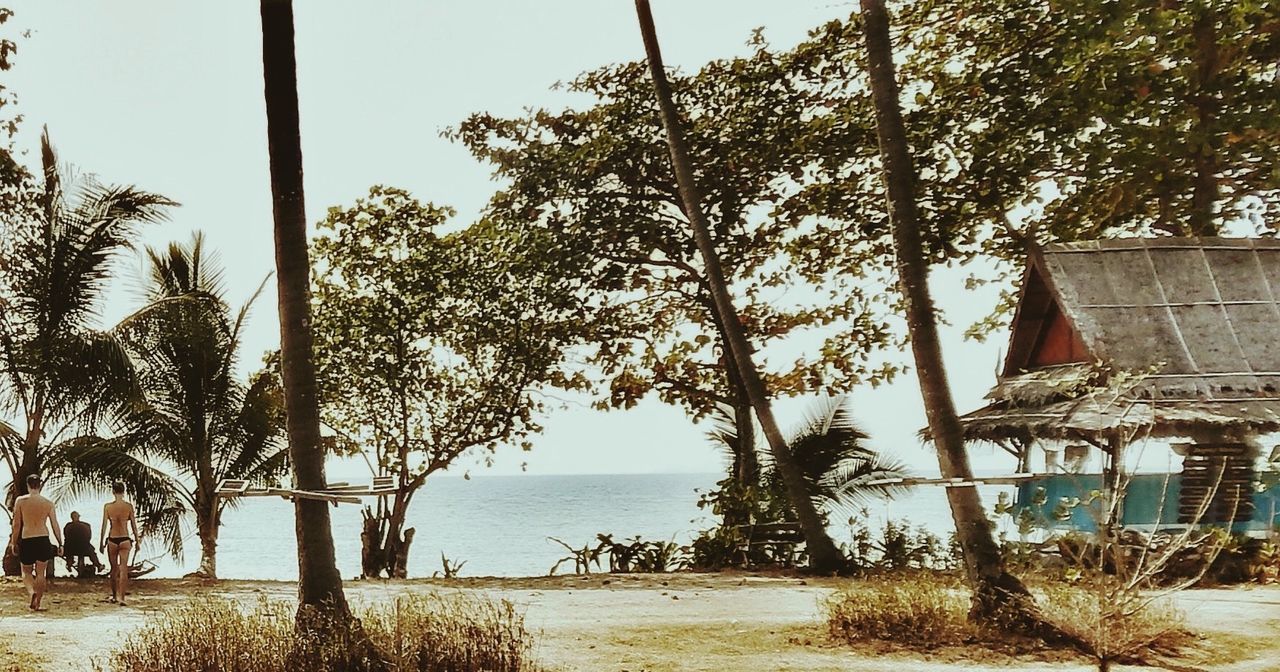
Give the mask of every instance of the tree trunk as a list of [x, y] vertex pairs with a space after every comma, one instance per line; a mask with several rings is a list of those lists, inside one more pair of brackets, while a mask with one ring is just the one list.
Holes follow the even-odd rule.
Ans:
[[[309, 297], [309, 257], [307, 247], [292, 5], [291, 0], [261, 0], [264, 77], [273, 207], [277, 286], [281, 337], [281, 357], [290, 457], [295, 486], [307, 490], [322, 490], [326, 485], [324, 470], [325, 455], [320, 442], [317, 386], [313, 356]], [[349, 612], [336, 562], [327, 502], [296, 498], [295, 505], [300, 609], [310, 607], [346, 620]]]
[[737, 439], [736, 452], [736, 470], [735, 477], [739, 484], [753, 487], [759, 485], [759, 463], [755, 443], [755, 429], [751, 414], [752, 410], [750, 398], [731, 358], [726, 358], [726, 369], [728, 373], [733, 401], [733, 408]]
[[196, 574], [199, 578], [212, 579], [217, 579], [216, 562], [217, 536], [217, 525], [200, 534], [201, 540], [201, 558]]
[[1189, 236], [1212, 236], [1217, 234], [1219, 228], [1215, 220], [1215, 207], [1220, 197], [1217, 160], [1213, 142], [1213, 126], [1216, 116], [1218, 104], [1213, 95], [1213, 88], [1220, 61], [1215, 23], [1215, 17], [1212, 9], [1206, 8], [1203, 15], [1196, 20], [1192, 31], [1196, 53], [1197, 91], [1192, 95], [1196, 112], [1196, 122], [1190, 134], [1190, 140], [1194, 145], [1192, 152], [1194, 173]]
[[[913, 192], [916, 179], [899, 107], [887, 13], [882, 0], [860, 0], [865, 31], [870, 83], [875, 107], [876, 125], [896, 256], [899, 284], [905, 300], [910, 341], [929, 426], [936, 448], [940, 470], [944, 478], [972, 479], [963, 436], [946, 377], [928, 279], [928, 262], [923, 248]], [[1043, 624], [1028, 592], [1019, 580], [1007, 573], [975, 486], [946, 488], [947, 495], [963, 556], [967, 576], [973, 589], [971, 617], [979, 621], [1027, 625], [1028, 616], [1035, 627]]]
[[398, 496], [390, 511], [383, 510], [376, 514], [366, 506], [363, 512], [363, 528], [361, 533], [362, 553], [362, 578], [377, 578], [385, 574], [389, 578], [407, 578], [407, 560], [414, 532], [414, 528], [404, 529], [410, 497]]
[[731, 527], [750, 524], [756, 501], [748, 494], [759, 490], [759, 466], [755, 443], [755, 433], [750, 400], [737, 373], [735, 361], [726, 352], [722, 360], [726, 373], [730, 394], [736, 440], [732, 447], [734, 456], [730, 477], [731, 487], [730, 500], [723, 510], [723, 525]]
[[812, 571], [832, 574], [846, 567], [845, 559], [827, 532], [824, 521], [811, 498], [801, 472], [796, 464], [772, 414], [769, 397], [752, 359], [750, 347], [728, 289], [702, 208], [700, 195], [688, 157], [689, 153], [664, 68], [648, 0], [636, 0], [637, 13], [656, 96], [667, 137], [678, 189], [705, 267], [708, 285], [715, 303], [716, 312], [728, 339], [726, 345], [764, 432], [777, 468], [782, 478], [789, 500], [803, 530]]
[[217, 496], [208, 490], [202, 488], [195, 499], [197, 533], [201, 544], [201, 556], [199, 565], [196, 571], [189, 575], [206, 579], [217, 579], [216, 556], [220, 517]]

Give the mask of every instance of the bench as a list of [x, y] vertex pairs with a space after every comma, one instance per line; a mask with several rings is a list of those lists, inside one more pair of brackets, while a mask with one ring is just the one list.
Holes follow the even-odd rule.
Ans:
[[797, 546], [804, 543], [805, 539], [799, 523], [791, 522], [740, 525], [735, 527], [741, 540], [737, 551], [744, 567], [756, 564], [753, 559], [761, 554], [752, 551], [772, 551], [771, 557], [782, 566], [793, 567], [798, 555]]

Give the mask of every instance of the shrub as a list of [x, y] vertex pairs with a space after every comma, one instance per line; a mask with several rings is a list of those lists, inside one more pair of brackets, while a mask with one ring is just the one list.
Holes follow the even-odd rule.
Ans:
[[376, 647], [396, 663], [395, 670], [405, 672], [469, 672], [477, 670], [488, 672], [519, 672], [535, 668], [530, 662], [532, 645], [530, 634], [525, 628], [522, 616], [512, 603], [458, 593], [445, 595], [432, 593], [399, 599], [394, 605], [368, 611], [363, 620], [366, 629]]
[[1193, 638], [1185, 626], [1185, 617], [1168, 600], [1142, 594], [1127, 595], [1119, 593], [1107, 584], [1113, 578], [1095, 576], [1075, 585], [1049, 584], [1038, 590], [1042, 613], [1047, 620], [1086, 644], [1100, 670], [1107, 670], [1112, 663], [1142, 660], [1151, 652], [1176, 652], [1187, 647]]
[[831, 596], [825, 605], [828, 629], [834, 639], [847, 643], [870, 640], [880, 640], [927, 648], [962, 642], [972, 637], [975, 630], [967, 623], [968, 599], [948, 583], [926, 575], [922, 575], [911, 580], [866, 580], [850, 585]]
[[364, 655], [371, 652], [396, 671], [467, 672], [523, 672], [537, 669], [531, 661], [532, 639], [523, 624], [523, 618], [509, 602], [457, 594], [433, 594], [399, 599], [394, 604], [371, 608], [361, 613], [367, 641], [360, 646], [340, 629], [320, 627], [305, 634], [296, 629], [293, 611], [283, 603], [263, 602], [248, 610], [229, 600], [211, 598], [196, 600], [167, 611], [127, 639], [122, 649], [111, 655], [109, 669], [116, 672], [292, 672], [296, 670], [326, 670], [334, 672], [356, 672], [370, 668]]
[[284, 670], [291, 647], [293, 624], [293, 614], [282, 604], [261, 603], [252, 611], [244, 612], [233, 602], [220, 599], [199, 599], [174, 609], [166, 610], [163, 617], [154, 620], [127, 638], [122, 648], [111, 656], [109, 669], [118, 672], [251, 672]]

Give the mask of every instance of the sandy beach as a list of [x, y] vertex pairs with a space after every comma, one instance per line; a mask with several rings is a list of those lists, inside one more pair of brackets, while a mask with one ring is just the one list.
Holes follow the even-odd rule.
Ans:
[[[820, 604], [841, 580], [738, 574], [672, 574], [668, 575], [601, 575], [560, 577], [348, 582], [346, 591], [354, 604], [371, 604], [418, 592], [446, 590], [475, 591], [513, 601], [525, 611], [528, 628], [537, 634], [537, 657], [551, 670], [654, 672], [683, 670], [806, 671], [862, 670], [906, 672], [946, 669], [973, 671], [1007, 670], [1089, 671], [1087, 664], [1058, 652], [1034, 652], [1016, 656], [970, 649], [932, 651], [928, 654], [870, 648], [853, 649], [828, 642], [820, 621]], [[167, 607], [195, 595], [215, 595], [249, 603], [264, 599], [293, 601], [295, 585], [287, 582], [167, 580], [141, 580], [128, 608], [103, 603], [101, 583], [61, 579], [47, 599], [48, 612], [33, 615], [24, 609], [21, 583], [7, 578], [0, 593], [0, 633], [8, 648], [0, 646], [0, 671], [91, 670], [94, 659], [103, 663], [115, 643]], [[1189, 590], [1176, 598], [1192, 626], [1205, 635], [1203, 660], [1189, 662], [1225, 672], [1260, 672], [1280, 669], [1274, 655], [1274, 640], [1280, 632], [1280, 587]]]

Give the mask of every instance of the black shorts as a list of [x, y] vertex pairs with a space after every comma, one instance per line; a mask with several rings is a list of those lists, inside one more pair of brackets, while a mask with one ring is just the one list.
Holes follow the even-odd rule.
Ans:
[[42, 537], [22, 538], [19, 542], [19, 556], [21, 565], [33, 565], [38, 562], [50, 562], [55, 556], [55, 548], [47, 536]]

